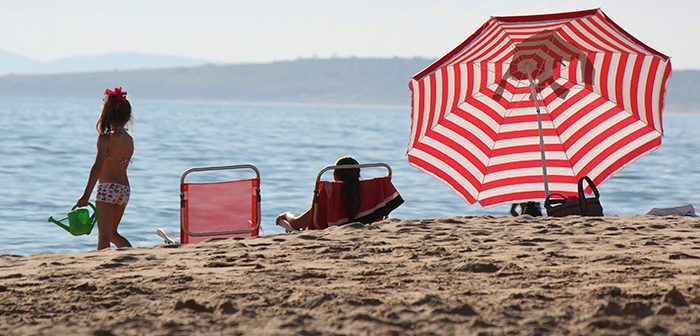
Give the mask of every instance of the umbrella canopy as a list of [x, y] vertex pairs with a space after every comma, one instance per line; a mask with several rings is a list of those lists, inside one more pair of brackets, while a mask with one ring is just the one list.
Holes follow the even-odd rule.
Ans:
[[598, 9], [575, 12], [528, 16], [492, 17], [462, 44], [414, 77], [409, 85], [412, 96], [411, 131], [407, 153], [410, 163], [446, 183], [471, 204], [478, 202], [485, 207], [512, 202], [544, 200], [549, 192], [571, 197], [577, 194], [577, 180], [587, 175], [598, 185], [622, 168], [661, 144], [663, 99], [671, 70], [670, 58], [644, 44], [623, 30]]

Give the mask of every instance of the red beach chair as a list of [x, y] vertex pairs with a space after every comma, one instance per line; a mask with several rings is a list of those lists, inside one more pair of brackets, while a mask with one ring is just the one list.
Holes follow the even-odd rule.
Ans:
[[[235, 165], [230, 166], [191, 168], [183, 173], [180, 181], [181, 197], [180, 214], [180, 242], [184, 244], [200, 242], [212, 238], [245, 237], [253, 237], [258, 236], [260, 227], [260, 173], [254, 165]], [[198, 172], [223, 171], [226, 170], [250, 170], [256, 174], [254, 178], [217, 182], [186, 182], [187, 175]]]
[[322, 181], [322, 175], [329, 170], [380, 167], [386, 168], [388, 172], [387, 176], [368, 179], [360, 181], [360, 205], [354, 222], [371, 223], [386, 218], [388, 214], [404, 202], [391, 181], [392, 169], [387, 163], [370, 163], [369, 164], [328, 166], [321, 170], [317, 176], [312, 207], [312, 220], [306, 229], [313, 230], [324, 229], [330, 226], [341, 225], [349, 222], [341, 198], [341, 190], [342, 182], [330, 181]]

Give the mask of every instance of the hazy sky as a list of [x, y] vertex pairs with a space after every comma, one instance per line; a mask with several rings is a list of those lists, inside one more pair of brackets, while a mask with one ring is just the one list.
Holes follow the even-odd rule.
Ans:
[[661, 52], [671, 56], [675, 69], [700, 69], [700, 47], [696, 33], [700, 32], [700, 1], [691, 0], [637, 1], [628, 0], [612, 1], [520, 1], [364, 0], [279, 0], [231, 1], [129, 0], [104, 1], [92, 0], [0, 0], [0, 26], [4, 27], [0, 40], [0, 48], [41, 60], [46, 60], [75, 55], [88, 55], [127, 51], [176, 55], [228, 62], [262, 62], [293, 59], [301, 57], [357, 56], [364, 57], [418, 56], [435, 58], [444, 54], [459, 44], [491, 16], [516, 15], [601, 8], [618, 24], [642, 41]]

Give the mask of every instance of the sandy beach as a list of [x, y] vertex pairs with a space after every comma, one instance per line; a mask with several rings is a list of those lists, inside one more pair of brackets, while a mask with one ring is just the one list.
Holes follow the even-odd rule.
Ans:
[[481, 216], [412, 220], [391, 219], [372, 225], [351, 224], [326, 230], [246, 239], [229, 239], [184, 246], [161, 246], [100, 252], [22, 256], [0, 255], [0, 335], [181, 335], [200, 334], [313, 335], [564, 335], [700, 335], [700, 218], [665, 217], [626, 217], [543, 219]]

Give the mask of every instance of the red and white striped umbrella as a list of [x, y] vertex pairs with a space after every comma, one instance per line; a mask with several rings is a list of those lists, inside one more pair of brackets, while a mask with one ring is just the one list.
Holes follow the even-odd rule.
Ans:
[[492, 17], [462, 44], [414, 77], [409, 85], [412, 95], [411, 132], [407, 154], [410, 163], [443, 181], [472, 204], [477, 201], [484, 207], [505, 203], [544, 200], [549, 193], [576, 195], [578, 179], [586, 175], [599, 185], [617, 171], [661, 144], [663, 99], [671, 70], [670, 58], [654, 50], [627, 33], [598, 9], [568, 13], [528, 16]]

